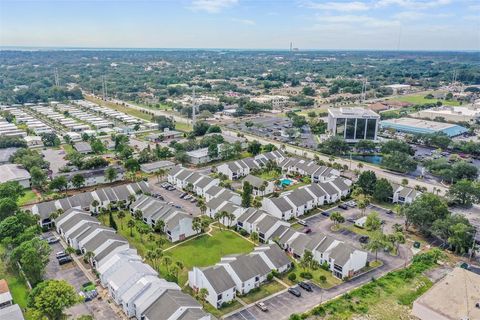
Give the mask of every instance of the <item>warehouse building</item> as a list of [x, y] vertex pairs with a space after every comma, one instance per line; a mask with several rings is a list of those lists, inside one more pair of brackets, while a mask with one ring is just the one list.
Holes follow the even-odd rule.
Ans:
[[459, 122], [476, 123], [480, 118], [480, 107], [475, 105], [470, 105], [466, 106], [444, 106], [422, 110], [416, 113], [412, 114], [413, 117], [421, 118], [425, 118], [433, 120], [440, 118], [442, 118], [446, 121], [453, 122]]
[[393, 129], [396, 131], [403, 132], [411, 134], [424, 134], [443, 133], [450, 137], [461, 135], [469, 131], [466, 128], [458, 125], [447, 123], [425, 120], [409, 118], [401, 118], [397, 119], [392, 119], [381, 121], [381, 129]]

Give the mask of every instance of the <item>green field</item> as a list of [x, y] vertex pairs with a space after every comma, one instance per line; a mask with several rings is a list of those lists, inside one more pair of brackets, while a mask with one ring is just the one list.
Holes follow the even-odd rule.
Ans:
[[276, 180], [280, 178], [282, 174], [277, 171], [273, 170], [271, 171], [265, 171], [263, 172], [259, 175], [257, 176], [265, 180], [270, 181]]
[[204, 235], [190, 241], [188, 241], [164, 253], [170, 255], [174, 260], [178, 260], [183, 262], [186, 268], [190, 269], [194, 267], [204, 267], [213, 265], [220, 261], [221, 257], [232, 254], [248, 253], [252, 251], [254, 247], [252, 243], [244, 239], [235, 233], [227, 230], [221, 231], [217, 229], [213, 229], [212, 236]]
[[131, 115], [131, 116], [139, 118], [150, 121], [152, 120], [152, 116], [143, 112], [140, 110], [135, 109], [120, 105], [111, 102], [107, 102], [90, 96], [85, 96], [85, 99], [103, 106], [105, 106], [111, 109], [113, 109], [123, 113]]
[[37, 196], [32, 190], [28, 189], [29, 190], [25, 190], [25, 195], [19, 198], [18, 203], [19, 206], [23, 206], [34, 202], [39, 199], [38, 198]]
[[461, 104], [457, 101], [449, 100], [429, 99], [424, 98], [428, 94], [424, 94], [420, 95], [403, 96], [396, 98], [392, 99], [392, 101], [398, 101], [411, 103], [417, 105], [436, 103], [437, 101], [441, 101], [444, 105], [451, 106], [457, 106]]
[[192, 127], [191, 125], [186, 123], [176, 122], [175, 125], [175, 129], [179, 131], [186, 132], [188, 132], [192, 131]]

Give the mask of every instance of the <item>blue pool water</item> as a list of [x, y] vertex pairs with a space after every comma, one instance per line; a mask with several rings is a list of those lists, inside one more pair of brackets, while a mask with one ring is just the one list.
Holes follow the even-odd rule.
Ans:
[[356, 160], [363, 161], [369, 163], [376, 164], [380, 164], [382, 161], [383, 157], [380, 155], [358, 155], [350, 157], [354, 160]]
[[293, 181], [289, 179], [282, 179], [281, 181], [280, 179], [281, 185], [288, 186], [293, 183]]

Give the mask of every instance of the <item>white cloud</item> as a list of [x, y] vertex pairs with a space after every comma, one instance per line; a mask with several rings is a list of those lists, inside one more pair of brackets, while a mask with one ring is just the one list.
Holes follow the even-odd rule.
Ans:
[[313, 2], [309, 2], [305, 3], [305, 6], [314, 9], [326, 10], [339, 11], [345, 11], [343, 12], [352, 11], [365, 11], [369, 9], [369, 7], [366, 3], [357, 1], [352, 1], [354, 2], [327, 2], [323, 3]]
[[399, 6], [405, 8], [409, 10], [420, 10], [434, 8], [447, 5], [451, 3], [451, 0], [379, 0], [376, 4], [377, 7], [394, 6]]
[[317, 15], [316, 18], [317, 22], [329, 24], [357, 25], [368, 27], [376, 27], [399, 26], [399, 21], [390, 19], [388, 20], [380, 19], [372, 17], [365, 15]]
[[221, 11], [226, 8], [230, 7], [237, 4], [239, 0], [193, 0], [189, 8], [195, 11], [204, 11], [210, 13], [217, 13]]
[[400, 21], [413, 21], [424, 20], [426, 21], [434, 19], [440, 19], [447, 18], [452, 16], [451, 14], [441, 13], [435, 13], [437, 14], [414, 11], [405, 11], [397, 13], [393, 17], [396, 19]]
[[256, 25], [256, 22], [252, 20], [247, 19], [243, 19], [233, 18], [231, 20], [235, 22], [236, 22], [246, 25]]

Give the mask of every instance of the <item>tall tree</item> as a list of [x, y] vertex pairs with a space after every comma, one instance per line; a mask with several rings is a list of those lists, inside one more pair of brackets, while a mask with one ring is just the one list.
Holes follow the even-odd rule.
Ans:
[[41, 319], [45, 318], [52, 320], [63, 319], [63, 311], [81, 301], [81, 297], [76, 292], [75, 288], [63, 280], [46, 280], [35, 287], [29, 295], [28, 300], [28, 307], [32, 308], [34, 312], [35, 318]]
[[243, 184], [242, 196], [242, 200], [241, 204], [243, 208], [247, 208], [251, 206], [252, 193], [253, 189], [253, 188], [249, 182], [245, 181]]
[[363, 190], [363, 192], [369, 195], [373, 195], [375, 191], [376, 181], [377, 183], [377, 178], [374, 172], [372, 171], [365, 171], [360, 174], [360, 175], [356, 184], [359, 187]]

